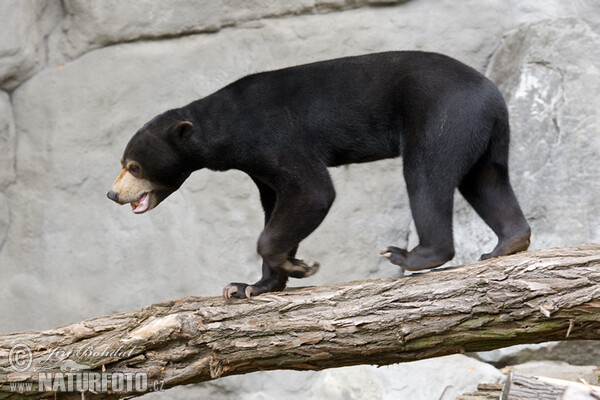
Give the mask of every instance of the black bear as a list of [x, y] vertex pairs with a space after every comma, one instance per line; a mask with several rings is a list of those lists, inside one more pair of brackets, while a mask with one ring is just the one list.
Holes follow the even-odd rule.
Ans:
[[167, 111], [151, 120], [135, 133], [126, 147], [121, 161], [122, 170], [108, 194], [109, 198], [121, 204], [130, 203], [134, 213], [142, 213], [155, 207], [179, 187], [193, 171], [203, 168], [218, 170], [236, 169], [247, 173], [257, 185], [265, 215], [265, 225], [256, 248], [263, 259], [261, 280], [253, 284], [232, 283], [223, 290], [224, 297], [248, 297], [271, 291], [283, 290], [289, 277], [302, 278], [317, 272], [318, 264], [310, 266], [295, 257], [300, 242], [320, 225], [335, 198], [335, 192], [327, 167], [366, 162], [401, 156], [410, 205], [420, 242], [412, 251], [390, 246], [381, 253], [392, 262], [408, 270], [422, 270], [442, 265], [454, 257], [452, 225], [453, 195], [456, 187], [498, 237], [498, 245], [484, 259], [527, 250], [531, 231], [510, 185], [508, 171], [509, 137], [508, 113], [502, 95], [494, 84], [475, 70], [447, 56], [425, 52], [407, 51], [381, 53], [330, 60], [247, 76], [206, 97], [180, 108]]

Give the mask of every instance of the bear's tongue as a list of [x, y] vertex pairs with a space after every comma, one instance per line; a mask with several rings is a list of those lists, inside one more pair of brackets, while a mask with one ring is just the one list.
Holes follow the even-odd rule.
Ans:
[[137, 202], [131, 202], [132, 210], [135, 213], [139, 213], [143, 212], [147, 210], [149, 205], [149, 198], [148, 193], [144, 193]]

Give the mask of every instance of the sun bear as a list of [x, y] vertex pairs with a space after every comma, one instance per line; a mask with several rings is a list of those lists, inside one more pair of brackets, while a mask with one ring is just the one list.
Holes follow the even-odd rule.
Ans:
[[508, 164], [509, 146], [509, 123], [506, 105], [497, 87], [480, 73], [456, 60], [440, 54], [414, 51], [398, 51], [342, 58], [249, 75], [204, 98], [160, 114], [140, 128], [127, 144], [121, 160], [122, 169], [107, 196], [120, 204], [131, 204], [134, 213], [143, 213], [155, 207], [179, 187], [193, 171], [205, 168], [218, 171], [237, 169], [249, 175], [258, 188], [264, 213], [264, 228], [258, 240], [257, 249], [262, 258], [262, 278], [254, 284], [230, 283], [223, 291], [224, 298], [243, 298], [284, 289], [289, 277], [300, 278], [315, 274], [319, 263], [309, 265], [295, 257], [299, 243], [318, 227], [327, 214], [335, 198], [335, 191], [327, 168], [402, 156], [404, 177], [412, 214], [420, 242], [412, 251], [391, 246], [381, 253], [393, 263], [410, 271], [438, 267], [454, 257], [452, 223], [453, 197], [456, 187], [497, 236], [498, 244], [483, 259], [524, 251], [529, 247], [530, 229], [509, 182]]

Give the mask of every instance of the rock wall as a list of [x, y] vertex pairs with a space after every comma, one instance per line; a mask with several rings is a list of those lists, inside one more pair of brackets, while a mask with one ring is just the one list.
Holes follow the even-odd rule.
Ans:
[[[256, 281], [261, 268], [254, 247], [263, 222], [257, 191], [244, 173], [196, 171], [180, 190], [149, 214], [137, 217], [104, 197], [120, 168], [119, 161], [123, 148], [135, 130], [156, 113], [193, 101], [248, 73], [335, 57], [395, 49], [419, 49], [446, 53], [488, 74], [500, 87], [510, 108], [512, 129], [511, 179], [533, 231], [532, 249], [600, 241], [600, 99], [600, 3], [595, 0], [573, 2], [500, 0], [455, 2], [442, 0], [357, 0], [241, 1], [177, 0], [173, 1], [3, 0], [0, 4], [0, 267], [0, 331], [49, 328], [98, 315], [142, 307], [155, 302], [191, 295], [216, 296], [228, 281]], [[321, 261], [322, 269], [313, 277], [290, 285], [324, 284], [345, 280], [398, 275], [400, 270], [380, 258], [377, 251], [388, 245], [411, 246], [417, 243], [401, 172], [401, 159], [332, 169], [338, 197], [325, 223], [300, 246], [299, 257]], [[495, 246], [494, 235], [457, 194], [455, 205], [455, 264], [472, 261]], [[239, 386], [242, 378], [231, 378], [231, 387]], [[259, 393], [260, 385], [246, 387]]]

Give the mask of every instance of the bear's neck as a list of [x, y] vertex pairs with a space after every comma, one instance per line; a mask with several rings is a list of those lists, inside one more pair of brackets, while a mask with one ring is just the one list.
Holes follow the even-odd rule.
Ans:
[[193, 159], [192, 163], [195, 170], [206, 168], [217, 171], [223, 171], [231, 169], [240, 169], [242, 161], [231, 155], [240, 154], [240, 142], [236, 140], [237, 132], [233, 127], [231, 121], [233, 113], [226, 101], [212, 95], [194, 102], [178, 110], [183, 118], [192, 123], [195, 127], [191, 143], [190, 153]]

